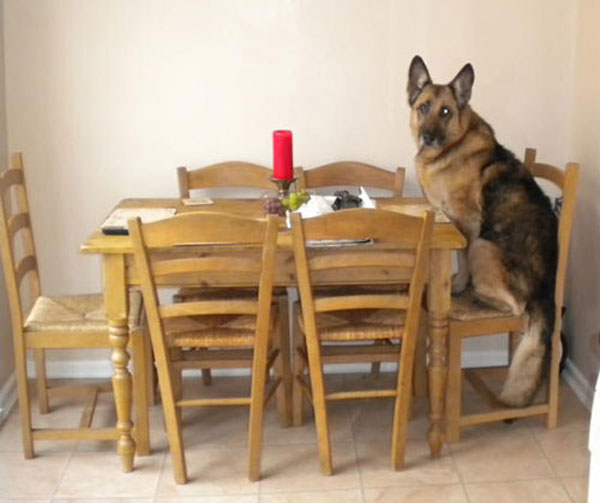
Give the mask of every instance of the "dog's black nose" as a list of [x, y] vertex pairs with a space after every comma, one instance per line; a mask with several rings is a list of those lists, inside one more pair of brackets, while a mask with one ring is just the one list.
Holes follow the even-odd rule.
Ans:
[[430, 146], [434, 143], [435, 137], [433, 134], [427, 132], [422, 134], [422, 139], [425, 145]]

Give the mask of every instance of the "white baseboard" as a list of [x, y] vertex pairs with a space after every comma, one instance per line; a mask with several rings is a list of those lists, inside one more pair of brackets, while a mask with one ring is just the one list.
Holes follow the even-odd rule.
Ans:
[[565, 362], [565, 367], [562, 373], [562, 377], [564, 380], [574, 392], [582, 403], [591, 411], [594, 394], [594, 386], [588, 382], [576, 366], [571, 359], [567, 358]]
[[464, 350], [461, 358], [462, 368], [493, 367], [504, 366], [508, 365], [508, 352], [506, 348], [502, 349], [478, 350], [468, 351], [470, 350]]
[[[110, 378], [112, 374], [112, 365], [108, 359], [92, 359], [88, 360], [46, 360], [46, 370], [48, 378]], [[463, 367], [481, 367], [506, 365], [507, 359], [507, 354], [505, 350], [488, 350], [486, 351], [464, 351], [463, 356]], [[344, 364], [342, 365], [326, 365], [325, 369], [327, 373], [367, 372], [370, 368], [370, 364]], [[218, 369], [212, 372], [216, 375], [241, 376], [250, 374], [248, 369]], [[393, 371], [397, 367], [392, 363], [382, 363], [381, 371]], [[28, 361], [28, 372], [31, 377], [35, 375], [34, 361]]]
[[6, 381], [0, 390], [0, 424], [2, 424], [7, 417], [17, 401], [16, 374], [13, 372]]
[[[92, 359], [88, 360], [46, 360], [46, 369], [47, 377], [51, 379], [62, 378], [108, 378], [112, 376], [112, 363], [107, 359]], [[35, 376], [35, 366], [33, 361], [28, 360], [27, 365], [28, 377]]]
[[[54, 360], [47, 361], [47, 372], [48, 378], [110, 378], [112, 374], [112, 364], [107, 360], [66, 361]], [[562, 377], [586, 407], [591, 410], [594, 393], [594, 388], [584, 377], [572, 361], [567, 358]], [[489, 350], [487, 351], [464, 351], [463, 356], [463, 368], [506, 365], [507, 360], [506, 350]], [[17, 400], [16, 379], [14, 371], [0, 390], [0, 424], [8, 415]], [[369, 372], [370, 364], [345, 364], [343, 365], [327, 365], [325, 369], [327, 373]], [[213, 371], [214, 375], [241, 376], [249, 375], [249, 369], [218, 369]], [[395, 364], [383, 363], [381, 367], [382, 371], [395, 371]], [[32, 361], [28, 361], [28, 369], [29, 375], [35, 375], [35, 369]]]

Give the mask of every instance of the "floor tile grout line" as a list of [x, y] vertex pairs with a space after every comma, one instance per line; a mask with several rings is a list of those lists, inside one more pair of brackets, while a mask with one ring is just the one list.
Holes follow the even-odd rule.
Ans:
[[569, 492], [566, 488], [563, 482], [557, 473], [549, 458], [545, 452], [535, 433], [533, 435], [534, 441], [538, 447], [544, 457], [547, 461], [550, 467], [553, 474], [554, 474], [554, 478], [558, 480], [558, 482], [570, 501], [573, 502], [573, 498], [571, 496]]
[[465, 496], [467, 503], [471, 503], [471, 499], [469, 495], [463, 478], [460, 472], [458, 465], [455, 460], [454, 455], [450, 446], [447, 442], [445, 442], [447, 451], [458, 478], [460, 482], [461, 487]]
[[56, 486], [52, 492], [49, 496], [49, 501], [53, 501], [60, 486], [71, 463], [76, 451], [77, 446], [78, 446], [80, 441], [77, 441], [73, 447], [68, 457], [63, 470], [57, 482]]
[[162, 461], [160, 465], [160, 472], [158, 475], [158, 479], [156, 482], [156, 488], [154, 491], [154, 498], [152, 498], [153, 503], [154, 502], [158, 501], [158, 494], [162, 480], [165, 475], [165, 472], [167, 464], [167, 458], [171, 455], [171, 451], [169, 447], [167, 447], [167, 451], [165, 454], [163, 451], [163, 457]]
[[350, 403], [348, 409], [350, 409], [346, 412], [347, 418], [350, 424], [350, 432], [352, 436], [353, 451], [354, 451], [356, 467], [358, 472], [361, 497], [361, 501], [365, 503], [366, 500], [365, 495], [365, 488], [364, 486], [362, 470], [359, 458], [358, 449], [353, 419], [353, 413], [355, 405], [354, 403]]
[[170, 450], [168, 450], [167, 453], [162, 453], [163, 458], [162, 459], [159, 474], [157, 481], [153, 499], [151, 500], [155, 503], [158, 499], [158, 495], [160, 486], [163, 478], [167, 460], [167, 458], [170, 454]]

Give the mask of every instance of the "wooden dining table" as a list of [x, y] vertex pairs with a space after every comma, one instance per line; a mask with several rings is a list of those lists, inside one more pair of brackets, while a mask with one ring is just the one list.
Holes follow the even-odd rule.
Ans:
[[[117, 451], [121, 458], [124, 471], [132, 471], [136, 446], [132, 434], [133, 423], [131, 417], [132, 379], [128, 367], [130, 357], [127, 349], [129, 334], [127, 321], [129, 288], [140, 285], [133, 263], [131, 242], [128, 235], [104, 235], [99, 227], [81, 246], [81, 252], [88, 254], [98, 254], [102, 256], [104, 299], [109, 326], [109, 337], [112, 348], [111, 359], [113, 370], [112, 380], [116, 404], [118, 437]], [[444, 441], [444, 426], [450, 303], [451, 251], [466, 247], [466, 239], [455, 227], [440, 215], [434, 227], [429, 263], [427, 297], [429, 320], [428, 368], [429, 398], [430, 402], [428, 440], [432, 456], [440, 456]], [[262, 217], [264, 212], [262, 201], [243, 199], [217, 199], [211, 204], [199, 206], [184, 205], [182, 199], [125, 199], [114, 208], [175, 208], [177, 213], [193, 211], [212, 211], [249, 216]], [[283, 287], [294, 287], [296, 283], [291, 244], [291, 236], [282, 219], [282, 225], [278, 238], [278, 250], [274, 284]], [[384, 284], [393, 280], [383, 267], [376, 271], [370, 271], [368, 276], [345, 277], [343, 271], [337, 276], [316, 279], [314, 284]], [[377, 208], [417, 215], [430, 208], [423, 198], [386, 198], [377, 200]], [[240, 275], [212, 279], [215, 286], [247, 286]]]

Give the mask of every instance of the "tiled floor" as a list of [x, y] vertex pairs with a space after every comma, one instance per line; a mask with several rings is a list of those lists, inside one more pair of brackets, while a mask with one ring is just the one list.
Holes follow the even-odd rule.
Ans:
[[[335, 474], [330, 477], [320, 475], [313, 420], [309, 418], [303, 427], [282, 429], [278, 426], [274, 405], [269, 406], [266, 420], [261, 482], [251, 483], [246, 479], [246, 410], [242, 408], [212, 408], [187, 410], [184, 415], [186, 453], [190, 482], [184, 486], [175, 485], [159, 406], [153, 408], [151, 418], [152, 456], [136, 458], [134, 472], [127, 474], [120, 472], [120, 462], [111, 442], [37, 443], [38, 456], [32, 460], [24, 460], [21, 453], [19, 418], [14, 412], [0, 429], [0, 503], [18, 500], [34, 503], [64, 502], [161, 503], [315, 503], [319, 502], [346, 503], [424, 502], [429, 503], [542, 503], [585, 502], [589, 459], [587, 445], [589, 414], [566, 386], [562, 389], [560, 427], [547, 432], [541, 419], [527, 419], [508, 424], [501, 423], [467, 430], [461, 442], [446, 448], [440, 460], [430, 460], [425, 436], [427, 428], [426, 401], [416, 399], [410, 426], [406, 470], [394, 473], [389, 467], [389, 442], [392, 407], [389, 401], [363, 401], [331, 404], [330, 409]], [[38, 426], [77, 425], [80, 407], [76, 401], [63, 401], [50, 416], [35, 416]], [[221, 390], [245, 392], [247, 379], [217, 377], [208, 391], [199, 381], [187, 381], [197, 390], [217, 394]], [[108, 395], [100, 403], [95, 425], [109, 425], [114, 422], [114, 412]], [[331, 377], [331, 386], [358, 386], [368, 381], [368, 376]], [[467, 406], [474, 406], [476, 397], [467, 390]]]

